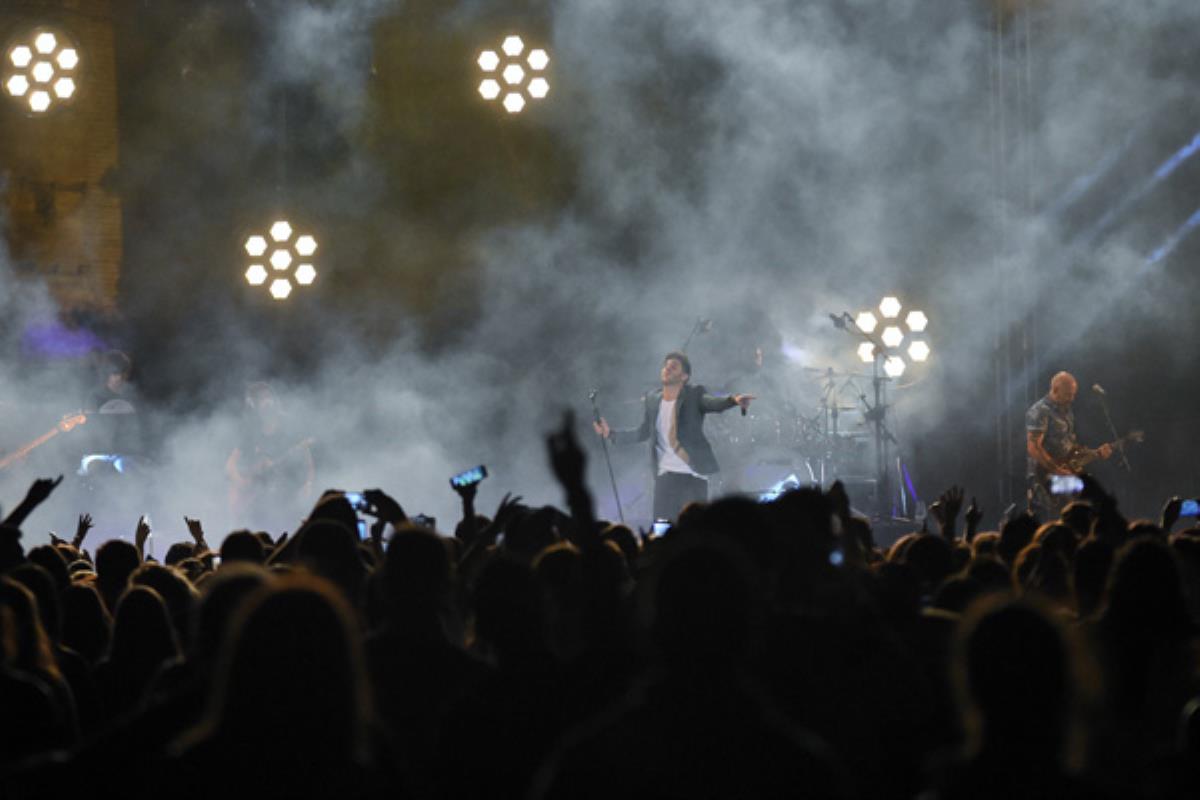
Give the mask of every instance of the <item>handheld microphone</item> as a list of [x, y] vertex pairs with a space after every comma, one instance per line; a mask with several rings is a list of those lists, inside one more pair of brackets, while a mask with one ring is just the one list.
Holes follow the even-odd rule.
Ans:
[[1106, 392], [1100, 384], [1096, 383], [1091, 387], [1093, 392], [1099, 395], [1104, 396], [1106, 395]]

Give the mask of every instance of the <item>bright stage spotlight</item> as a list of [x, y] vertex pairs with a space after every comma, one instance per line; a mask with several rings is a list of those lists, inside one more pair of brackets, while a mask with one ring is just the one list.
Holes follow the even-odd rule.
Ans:
[[881, 339], [888, 348], [898, 348], [904, 339], [903, 334], [899, 327], [895, 326], [887, 326], [881, 334]]
[[485, 101], [494, 101], [502, 97], [501, 104], [509, 114], [518, 114], [526, 108], [530, 100], [542, 100], [549, 94], [550, 84], [544, 73], [550, 62], [550, 57], [545, 49], [539, 48], [527, 50], [526, 43], [520, 36], [513, 34], [504, 39], [499, 50], [483, 50], [475, 60], [485, 76], [476, 89]]
[[[245, 239], [243, 248], [252, 261], [244, 273], [247, 283], [256, 287], [266, 285], [269, 293], [275, 300], [286, 300], [297, 286], [310, 286], [317, 278], [317, 271], [311, 259], [318, 249], [318, 242], [312, 234], [298, 233], [287, 219], [277, 219], [270, 226], [265, 234], [255, 233]], [[265, 266], [260, 260], [265, 256], [267, 262]]]
[[[873, 363], [878, 357], [883, 359], [882, 366], [886, 375], [893, 378], [901, 377], [910, 365], [926, 362], [931, 354], [931, 349], [924, 336], [915, 336], [926, 332], [929, 321], [926, 314], [919, 310], [910, 310], [901, 318], [903, 306], [899, 298], [893, 295], [883, 297], [877, 308], [884, 321], [884, 326], [877, 341], [881, 348], [870, 342], [859, 343], [856, 354], [863, 363]], [[881, 323], [873, 311], [862, 311], [855, 318], [855, 325], [862, 332], [869, 335], [875, 333]]]
[[898, 356], [888, 356], [884, 363], [884, 371], [887, 376], [893, 378], [901, 377], [904, 373], [907, 365], [902, 357]]
[[10, 97], [22, 103], [26, 109], [36, 115], [43, 114], [57, 104], [64, 104], [77, 94], [78, 82], [74, 76], [80, 61], [79, 53], [65, 34], [44, 29], [37, 29], [26, 34], [23, 40], [10, 47], [3, 63], [4, 72], [2, 83]]

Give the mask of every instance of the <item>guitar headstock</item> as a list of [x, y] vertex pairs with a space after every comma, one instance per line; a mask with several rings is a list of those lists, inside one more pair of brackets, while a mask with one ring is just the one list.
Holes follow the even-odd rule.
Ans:
[[66, 415], [58, 424], [58, 429], [62, 432], [68, 432], [74, 428], [85, 423], [88, 418], [82, 412], [75, 413]]

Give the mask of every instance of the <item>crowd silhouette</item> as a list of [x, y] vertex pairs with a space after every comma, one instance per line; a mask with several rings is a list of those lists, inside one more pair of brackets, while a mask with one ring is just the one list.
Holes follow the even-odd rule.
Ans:
[[236, 530], [211, 549], [200, 521], [186, 520], [192, 543], [173, 545], [159, 563], [143, 554], [148, 527], [141, 523], [132, 541], [87, 542], [92, 520], [83, 514], [74, 540], [24, 549], [21, 528], [33, 508], [52, 499], [56, 481], [37, 480], [0, 529], [0, 797], [59, 798], [108, 789], [128, 797], [363, 797], [462, 798], [713, 797], [950, 798], [1200, 798], [1200, 527], [1179, 530], [1179, 501], [1167, 501], [1160, 521], [1124, 519], [1113, 496], [1089, 477], [1083, 495], [1052, 520], [1015, 512], [995, 531], [978, 530], [983, 514], [954, 487], [930, 509], [935, 531], [914, 531], [883, 551], [841, 487], [798, 489], [768, 504], [732, 497], [687, 507], [668, 534], [656, 538], [597, 518], [584, 482], [585, 459], [569, 416], [548, 439], [548, 461], [565, 494], [562, 508], [533, 508], [508, 495], [490, 518], [475, 512], [475, 486], [459, 487], [463, 516], [449, 537], [411, 522], [398, 502], [382, 491], [367, 492], [369, 536], [359, 538], [359, 513], [340, 491], [325, 491], [292, 535]]

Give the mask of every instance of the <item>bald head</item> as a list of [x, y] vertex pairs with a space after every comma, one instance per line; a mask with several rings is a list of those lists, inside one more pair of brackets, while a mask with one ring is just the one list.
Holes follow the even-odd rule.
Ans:
[[1050, 383], [1049, 397], [1053, 402], [1064, 405], [1072, 403], [1079, 388], [1075, 377], [1068, 372], [1062, 371], [1053, 376]]

